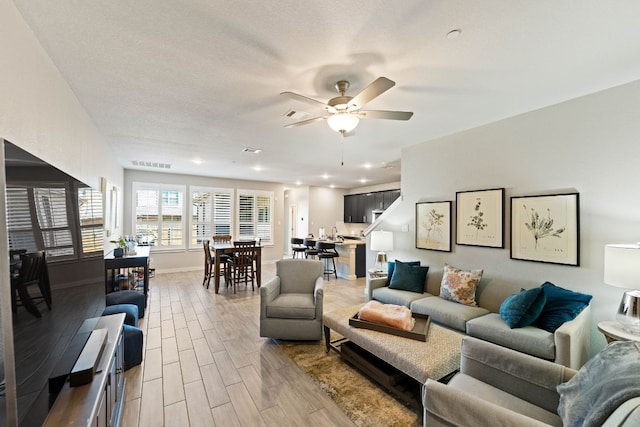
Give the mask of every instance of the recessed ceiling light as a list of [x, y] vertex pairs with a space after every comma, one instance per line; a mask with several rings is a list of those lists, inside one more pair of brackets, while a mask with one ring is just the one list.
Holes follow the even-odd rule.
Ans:
[[191, 161], [195, 164], [202, 164], [205, 162], [201, 159], [197, 158], [195, 159], [194, 159]]
[[263, 170], [261, 166], [257, 165], [253, 167], [253, 170], [257, 172], [259, 172]]
[[298, 186], [302, 184], [302, 182], [300, 181], [296, 181], [296, 183], [294, 184], [298, 185]]
[[358, 181], [361, 183], [366, 183], [367, 181], [367, 179], [363, 178], [362, 178]]
[[325, 173], [325, 174], [322, 175], [322, 178], [326, 180], [327, 179], [329, 179], [329, 175]]
[[331, 184], [330, 187], [330, 188], [334, 189], [332, 188], [335, 188], [335, 184]]
[[453, 29], [446, 34], [446, 38], [450, 40], [452, 40], [458, 38], [461, 34], [462, 30], [460, 29]]
[[261, 153], [262, 151], [263, 150], [256, 148], [246, 147], [241, 151], [245, 152], [255, 154]]
[[362, 166], [366, 169], [368, 169], [372, 168], [372, 165], [370, 163], [366, 163]]

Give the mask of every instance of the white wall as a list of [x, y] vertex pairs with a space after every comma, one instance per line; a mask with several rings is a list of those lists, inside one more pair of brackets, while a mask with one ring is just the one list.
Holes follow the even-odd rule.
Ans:
[[323, 227], [325, 231], [325, 235], [331, 235], [332, 229], [338, 221], [342, 221], [344, 217], [344, 194], [346, 194], [345, 190], [334, 189], [323, 187], [310, 187], [309, 194], [309, 232], [314, 234], [317, 238], [319, 235], [319, 228]]
[[[132, 217], [133, 194], [132, 189], [133, 182], [204, 186], [220, 188], [247, 189], [251, 190], [270, 191], [274, 192], [274, 242], [272, 246], [265, 247], [262, 253], [263, 261], [267, 262], [282, 258], [284, 244], [283, 240], [284, 232], [284, 186], [280, 184], [255, 181], [232, 180], [198, 176], [150, 172], [130, 170], [125, 170], [124, 179], [124, 234], [133, 234]], [[203, 268], [203, 262], [202, 249], [161, 251], [152, 247], [151, 258], [151, 267], [160, 272], [193, 270]], [[238, 208], [234, 199], [234, 209]]]
[[2, 61], [2, 72], [0, 76], [0, 136], [81, 181], [95, 188], [100, 188], [100, 177], [106, 177], [117, 186], [122, 184], [122, 168], [115, 162], [110, 149], [103, 140], [87, 113], [77, 100], [73, 92], [27, 26], [11, 1], [0, 0], [0, 26], [3, 35], [0, 39], [0, 57]]
[[[439, 282], [444, 262], [464, 268], [485, 268], [484, 280], [516, 282], [524, 287], [534, 287], [548, 280], [557, 285], [593, 295], [593, 310], [592, 353], [605, 345], [604, 338], [594, 329], [598, 321], [613, 319], [623, 291], [603, 284], [603, 252], [605, 243], [635, 242], [640, 240], [640, 203], [637, 172], [640, 151], [640, 80], [632, 83], [484, 126], [410, 147], [402, 150], [402, 203], [379, 228], [395, 231], [395, 250], [388, 256], [404, 260], [417, 259], [430, 266], [429, 278]], [[568, 191], [580, 192], [580, 267], [576, 267], [510, 260], [510, 196], [562, 193]], [[454, 245], [452, 253], [415, 249], [415, 202], [454, 200], [454, 213], [456, 191], [486, 189], [504, 187], [506, 192], [505, 209], [505, 249], [497, 249]], [[368, 251], [368, 266], [373, 264], [373, 252]], [[403, 224], [409, 224], [409, 232], [400, 232]]]
[[[290, 237], [306, 237], [310, 231], [309, 222], [309, 186], [305, 186], [301, 187], [296, 187], [285, 190], [285, 203], [284, 207], [285, 215], [288, 215], [289, 206], [295, 206], [297, 213], [295, 232], [296, 235]], [[286, 226], [289, 226], [287, 222]]]

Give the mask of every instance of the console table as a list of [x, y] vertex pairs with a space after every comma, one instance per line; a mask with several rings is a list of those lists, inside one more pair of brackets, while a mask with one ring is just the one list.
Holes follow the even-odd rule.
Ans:
[[124, 402], [125, 383], [123, 365], [123, 329], [125, 314], [121, 313], [85, 320], [78, 333], [83, 333], [87, 330], [107, 329], [107, 342], [102, 353], [95, 375], [91, 382], [77, 387], [71, 387], [68, 380], [64, 385], [44, 422], [44, 426], [54, 427], [65, 426], [89, 426], [93, 427], [110, 426], [119, 426]]
[[[104, 258], [105, 268], [105, 287], [109, 282], [109, 272], [111, 271], [112, 282], [114, 281], [116, 276], [115, 271], [117, 270], [131, 268], [142, 268], [144, 276], [143, 281], [143, 291], [146, 299], [148, 293], [149, 283], [149, 256], [150, 246], [137, 246], [135, 254], [116, 257], [113, 255], [113, 251], [109, 252]], [[106, 293], [110, 293], [108, 289]]]

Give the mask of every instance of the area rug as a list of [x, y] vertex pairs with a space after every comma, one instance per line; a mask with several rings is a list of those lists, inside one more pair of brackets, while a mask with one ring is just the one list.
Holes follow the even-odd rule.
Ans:
[[288, 342], [277, 341], [279, 345], [296, 364], [313, 378], [319, 385], [354, 423], [359, 426], [420, 426], [422, 414], [418, 414], [412, 409], [404, 405], [350, 365], [342, 360], [339, 354], [334, 351], [326, 353], [324, 343]]

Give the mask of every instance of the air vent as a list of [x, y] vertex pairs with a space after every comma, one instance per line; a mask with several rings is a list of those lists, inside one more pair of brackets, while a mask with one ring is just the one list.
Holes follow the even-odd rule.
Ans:
[[257, 154], [262, 152], [262, 150], [260, 149], [248, 147], [244, 147], [242, 151], [248, 153]]
[[285, 113], [284, 116], [285, 117], [293, 119], [299, 121], [309, 119], [310, 115], [311, 114], [304, 112], [291, 109]]
[[133, 160], [131, 165], [137, 166], [154, 168], [165, 169], [170, 169], [172, 164], [155, 162], [143, 161], [139, 161]]

